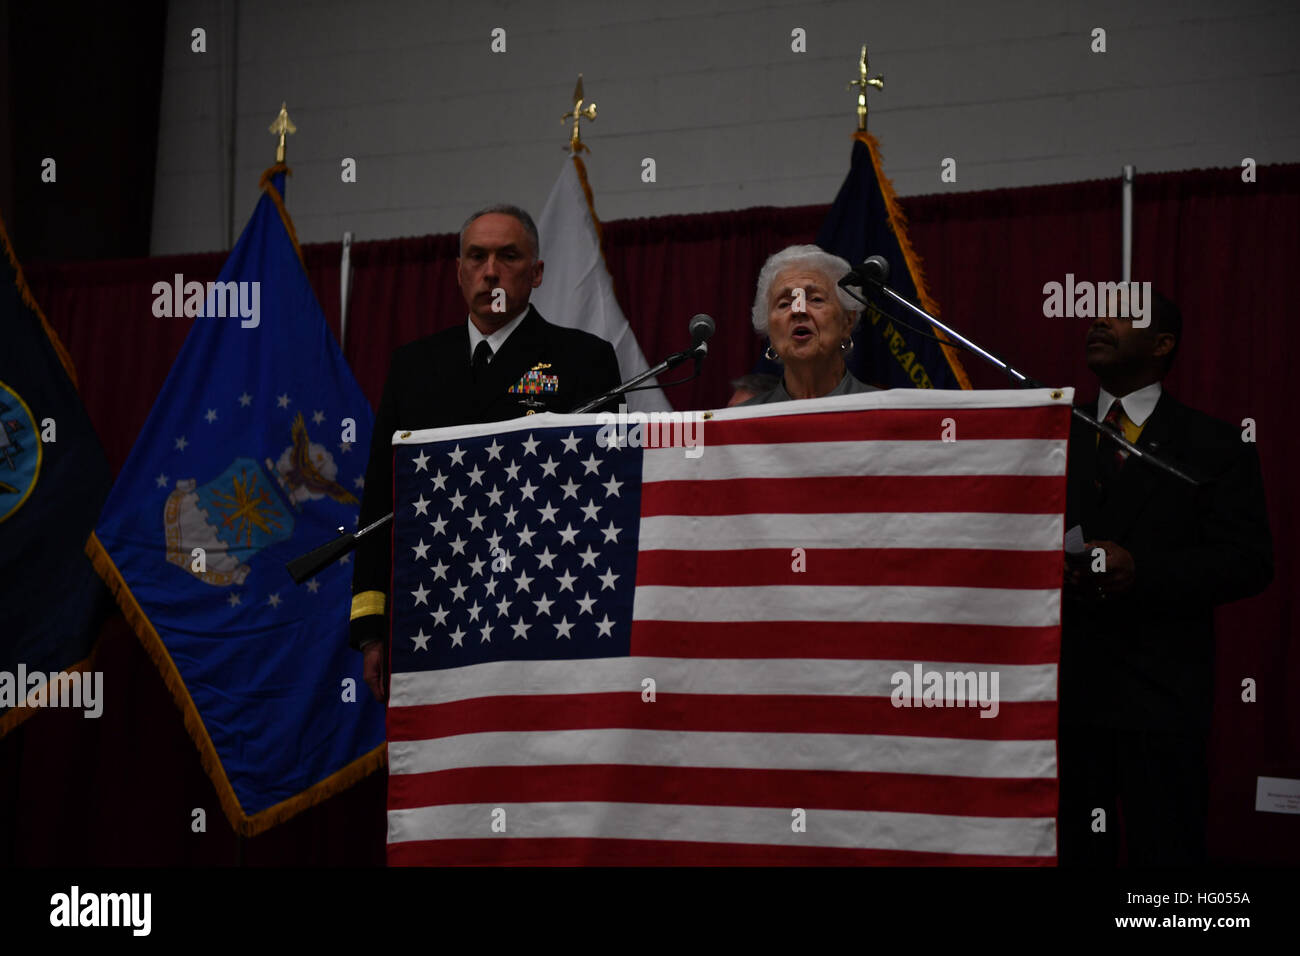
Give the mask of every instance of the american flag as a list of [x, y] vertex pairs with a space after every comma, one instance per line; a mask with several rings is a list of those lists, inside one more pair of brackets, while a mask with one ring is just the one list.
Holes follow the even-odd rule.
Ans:
[[[504, 422], [395, 435], [395, 520], [389, 747], [388, 856], [392, 864], [1053, 864], [1056, 851], [1056, 703], [1065, 472], [1071, 391], [976, 392], [901, 390], [705, 413], [697, 449], [683, 447], [618, 447], [604, 418], [545, 414]], [[922, 687], [902, 691], [902, 679], [936, 674], [995, 674], [996, 706], [922, 706]]]

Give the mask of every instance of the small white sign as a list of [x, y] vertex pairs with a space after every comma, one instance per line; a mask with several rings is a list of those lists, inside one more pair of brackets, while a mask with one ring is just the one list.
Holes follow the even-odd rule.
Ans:
[[1300, 779], [1270, 777], [1260, 776], [1257, 780], [1256, 811], [1300, 814]]

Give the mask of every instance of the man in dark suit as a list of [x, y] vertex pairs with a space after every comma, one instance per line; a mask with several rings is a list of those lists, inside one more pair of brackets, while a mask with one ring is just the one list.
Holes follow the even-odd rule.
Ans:
[[[393, 432], [503, 420], [543, 411], [568, 412], [621, 382], [613, 346], [592, 334], [548, 323], [529, 303], [531, 291], [542, 283], [544, 264], [538, 257], [539, 239], [533, 220], [523, 209], [499, 204], [475, 212], [461, 230], [458, 282], [469, 310], [467, 321], [398, 348], [393, 354], [375, 424], [359, 521], [362, 527], [393, 511]], [[386, 531], [366, 537], [358, 548], [354, 573], [350, 644], [364, 654], [364, 677], [377, 699], [385, 696], [384, 654], [389, 628], [388, 594], [391, 572], [391, 534]], [[536, 380], [533, 391], [524, 391], [525, 376]]]
[[1124, 453], [1120, 445], [1076, 420], [1070, 437], [1066, 528], [1082, 525], [1089, 560], [1066, 571], [1060, 677], [1060, 860], [1063, 865], [1116, 865], [1121, 828], [1130, 865], [1187, 865], [1204, 861], [1208, 794], [1207, 745], [1212, 706], [1215, 606], [1261, 592], [1272, 578], [1272, 551], [1257, 453], [1238, 427], [1202, 414], [1174, 400], [1161, 386], [1182, 338], [1182, 318], [1175, 305], [1157, 295], [1148, 306], [1149, 327], [1137, 329], [1129, 318], [1097, 318], [1086, 339], [1087, 365], [1100, 381], [1099, 401], [1079, 404], [1124, 433], [1127, 440], [1202, 480], [1197, 488]]

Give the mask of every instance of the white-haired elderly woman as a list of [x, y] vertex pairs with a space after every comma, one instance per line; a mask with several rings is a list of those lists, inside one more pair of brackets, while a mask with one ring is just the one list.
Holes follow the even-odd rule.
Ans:
[[852, 346], [851, 333], [858, 320], [857, 303], [836, 283], [852, 270], [848, 262], [813, 245], [798, 245], [788, 247], [770, 256], [760, 271], [752, 314], [754, 329], [770, 341], [765, 357], [783, 362], [784, 374], [775, 387], [740, 404], [748, 405], [858, 393], [877, 390], [849, 374], [845, 359]]

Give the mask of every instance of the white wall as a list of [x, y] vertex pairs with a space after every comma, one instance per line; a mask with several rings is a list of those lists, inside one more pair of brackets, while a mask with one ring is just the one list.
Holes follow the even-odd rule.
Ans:
[[[560, 166], [567, 134], [560, 121], [580, 70], [600, 116], [584, 135], [598, 212], [603, 220], [772, 205], [828, 203], [844, 177], [855, 122], [853, 94], [846, 90], [861, 42], [869, 43], [872, 71], [885, 73], [885, 91], [871, 94], [871, 129], [881, 141], [888, 174], [903, 195], [1116, 177], [1126, 161], [1142, 172], [1300, 160], [1300, 5], [1291, 0], [1160, 0], [858, 0], [796, 3], [753, 0], [481, 0], [476, 2], [175, 0], [169, 11], [153, 236], [154, 254], [227, 248], [231, 136], [233, 130], [233, 228], [238, 232], [256, 200], [258, 175], [275, 157], [267, 127], [284, 99], [300, 132], [290, 140], [289, 206], [303, 242], [335, 240], [350, 228], [360, 240], [453, 231], [475, 206], [515, 200], [538, 214]], [[341, 158], [358, 160], [358, 182], [340, 182]], [[1108, 53], [1090, 53], [1092, 28], [1106, 28]], [[956, 184], [939, 181], [944, 156], [958, 160]], [[490, 30], [507, 30], [507, 53], [490, 53]], [[641, 183], [642, 158], [656, 159], [658, 183]], [[207, 53], [190, 52], [190, 32], [207, 29]], [[791, 30], [806, 29], [808, 52], [791, 52]]]

